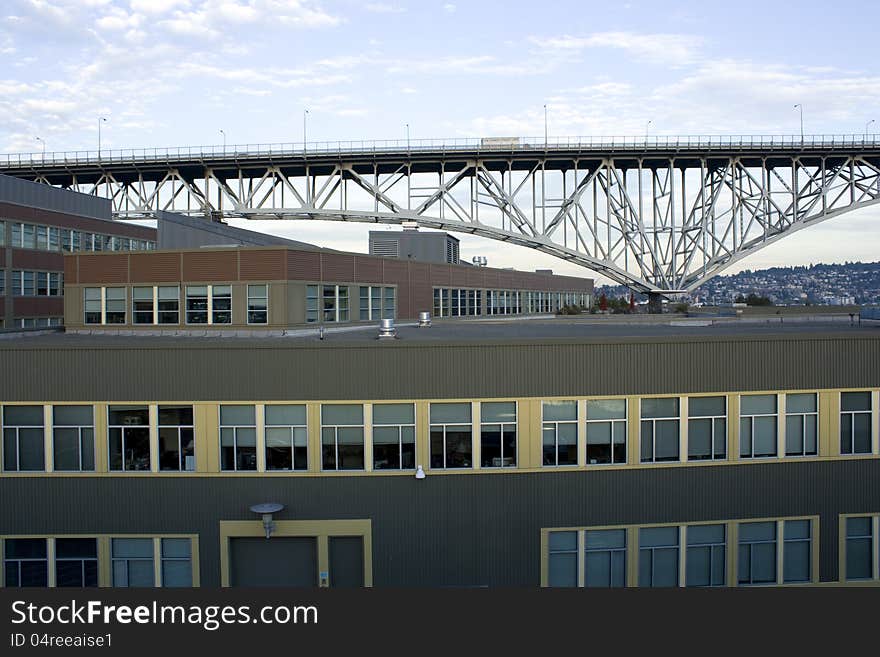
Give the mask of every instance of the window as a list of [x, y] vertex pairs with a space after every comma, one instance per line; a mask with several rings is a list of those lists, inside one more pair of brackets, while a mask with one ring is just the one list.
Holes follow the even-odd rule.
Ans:
[[548, 539], [549, 546], [548, 565], [548, 585], [552, 587], [574, 587], [578, 585], [578, 539], [576, 531], [564, 531], [562, 532], [550, 532]]
[[193, 412], [193, 406], [158, 406], [159, 469], [163, 471], [195, 471]]
[[543, 401], [542, 406], [542, 432], [543, 466], [577, 465], [578, 460], [577, 447], [577, 401]]
[[92, 406], [53, 406], [53, 466], [55, 471], [95, 471], [94, 419]]
[[873, 545], [873, 517], [848, 517], [846, 521], [846, 580], [859, 580], [872, 579], [874, 575], [875, 551]]
[[0, 296], [1, 296], [5, 295], [6, 291], [5, 290], [5, 271], [4, 269], [0, 269]]
[[786, 456], [814, 456], [818, 454], [818, 418], [817, 393], [786, 394], [786, 445], [785, 452]]
[[179, 286], [159, 286], [157, 290], [158, 300], [158, 324], [179, 324], [179, 310], [180, 290]]
[[609, 529], [607, 530], [585, 530], [585, 586], [589, 588], [600, 587], [624, 587], [626, 583], [626, 531], [622, 529]]
[[516, 424], [517, 416], [516, 402], [483, 402], [480, 407], [481, 415], [481, 467], [516, 467], [517, 461], [517, 428]]
[[472, 440], [471, 403], [430, 403], [430, 434], [431, 468], [467, 468], [472, 467]]
[[268, 284], [256, 285], [249, 284], [247, 287], [247, 324], [268, 324]]
[[307, 286], [306, 303], [306, 322], [317, 322], [319, 318], [319, 311], [318, 286], [314, 285]]
[[687, 549], [686, 554], [686, 586], [695, 587], [725, 586], [726, 552], [726, 529], [724, 524], [717, 525], [698, 525], [688, 526], [686, 532]]
[[134, 287], [132, 290], [132, 320], [134, 324], [154, 324], [154, 292], [153, 287]]
[[776, 536], [777, 528], [777, 522], [740, 523], [739, 530], [738, 580], [740, 585], [761, 584], [775, 584], [777, 579], [777, 540]]
[[45, 469], [44, 443], [44, 419], [42, 406], [4, 406], [2, 415], [3, 435], [3, 469], [7, 471], [41, 471]]
[[449, 299], [449, 290], [445, 288], [433, 288], [434, 317], [450, 316]]
[[679, 398], [649, 398], [641, 400], [641, 462], [666, 462], [679, 460]]
[[155, 587], [154, 558], [154, 547], [152, 538], [113, 538], [111, 544], [112, 582], [114, 587]]
[[231, 301], [232, 290], [231, 286], [225, 285], [220, 286], [215, 285], [211, 286], [212, 310], [212, 324], [231, 324], [232, 320], [232, 299]]
[[256, 436], [255, 405], [220, 405], [220, 434], [221, 470], [230, 471], [253, 471], [257, 469], [256, 456]]
[[391, 287], [359, 286], [359, 319], [363, 321], [380, 319], [382, 318], [393, 319], [395, 312], [395, 288]]
[[186, 324], [208, 324], [208, 286], [186, 286]]
[[266, 405], [264, 410], [265, 416], [265, 436], [266, 470], [306, 470], [308, 461], [307, 453], [308, 443], [306, 405]]
[[360, 470], [364, 468], [364, 437], [363, 406], [358, 404], [330, 404], [321, 406], [322, 422], [322, 470]]
[[109, 287], [105, 289], [105, 324], [124, 324], [126, 321], [126, 288], [122, 287]]
[[190, 538], [161, 538], [161, 574], [163, 587], [193, 587], [191, 554], [192, 550]]
[[102, 288], [84, 288], [84, 324], [102, 324]]
[[415, 469], [415, 413], [413, 404], [375, 404], [372, 408], [373, 465], [374, 469]]
[[108, 410], [109, 466], [110, 471], [149, 471], [151, 467], [149, 424], [149, 417], [148, 406], [110, 406]]
[[807, 520], [785, 520], [783, 527], [783, 579], [784, 583], [807, 582], [811, 580], [811, 522]]
[[6, 238], [6, 226], [4, 221], [0, 221], [0, 246], [5, 246]]
[[55, 543], [55, 565], [56, 579], [55, 583], [57, 587], [98, 587], [98, 570], [97, 541], [93, 538], [56, 538]]
[[726, 458], [726, 398], [722, 396], [714, 397], [691, 397], [688, 401], [688, 460], [713, 460]]
[[614, 400], [587, 400], [586, 405], [587, 413], [586, 436], [586, 464], [617, 464], [626, 463], [627, 457], [626, 453], [627, 411], [625, 398]]
[[36, 242], [36, 248], [42, 250], [48, 250], [48, 226], [35, 226]]
[[740, 397], [740, 458], [772, 457], [777, 455], [777, 400], [776, 395], [744, 395]]
[[662, 527], [640, 528], [639, 533], [639, 587], [673, 587], [679, 585], [679, 527]]
[[841, 393], [841, 409], [840, 426], [841, 444], [840, 448], [841, 454], [870, 454], [872, 450], [872, 415], [871, 392], [847, 392]]
[[23, 286], [21, 293], [24, 296], [34, 296], [34, 278], [35, 272], [27, 271], [22, 272]]
[[22, 224], [22, 248], [34, 249], [36, 248], [35, 233], [35, 226], [27, 224]]
[[9, 538], [4, 541], [4, 581], [6, 587], [48, 587], [48, 564], [46, 539], [26, 538], [13, 539]]

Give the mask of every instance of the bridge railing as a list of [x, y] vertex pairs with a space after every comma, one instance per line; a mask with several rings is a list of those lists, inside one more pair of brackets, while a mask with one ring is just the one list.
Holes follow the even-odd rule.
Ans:
[[200, 161], [261, 159], [276, 157], [302, 157], [405, 153], [443, 154], [461, 152], [488, 153], [557, 150], [592, 152], [613, 150], [633, 152], [683, 150], [697, 151], [726, 150], [786, 150], [852, 148], [880, 149], [880, 134], [849, 134], [841, 135], [744, 135], [622, 136], [540, 137], [422, 139], [400, 140], [365, 140], [301, 142], [231, 145], [216, 145], [152, 148], [111, 149], [74, 151], [0, 154], [0, 167], [7, 169], [122, 164], [137, 162], [171, 163]]

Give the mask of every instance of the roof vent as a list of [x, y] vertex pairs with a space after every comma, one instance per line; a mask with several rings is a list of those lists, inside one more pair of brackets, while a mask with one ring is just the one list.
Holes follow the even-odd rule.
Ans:
[[418, 328], [427, 328], [431, 326], [431, 317], [429, 312], [424, 311], [419, 313], [418, 322]]
[[380, 324], [378, 338], [381, 339], [394, 339], [397, 337], [393, 319], [381, 319]]

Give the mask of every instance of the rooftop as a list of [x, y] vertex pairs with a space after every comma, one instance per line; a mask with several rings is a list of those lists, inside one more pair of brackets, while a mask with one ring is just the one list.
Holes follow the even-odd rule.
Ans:
[[0, 334], [0, 350], [31, 348], [218, 348], [277, 347], [282, 344], [294, 346], [362, 346], [371, 343], [392, 347], [409, 345], [532, 344], [576, 344], [733, 341], [801, 339], [880, 339], [880, 322], [851, 323], [848, 315], [830, 316], [817, 317], [741, 319], [731, 320], [680, 318], [664, 316], [635, 320], [629, 318], [559, 317], [496, 319], [454, 319], [434, 320], [431, 328], [418, 328], [414, 321], [397, 324], [397, 339], [378, 340], [378, 323], [325, 328], [321, 340], [319, 326], [288, 330], [284, 333], [244, 331], [210, 332], [201, 330], [170, 332], [161, 335], [148, 331], [129, 331], [118, 335], [111, 332], [85, 334], [39, 331]]

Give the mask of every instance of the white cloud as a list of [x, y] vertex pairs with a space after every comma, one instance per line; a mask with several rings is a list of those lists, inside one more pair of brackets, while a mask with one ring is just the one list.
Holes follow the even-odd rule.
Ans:
[[448, 13], [453, 13], [455, 12], [457, 8], [455, 4], [447, 3], [442, 6], [443, 10], [447, 12]]
[[135, 12], [145, 14], [154, 14], [156, 15], [168, 12], [172, 9], [179, 7], [186, 7], [190, 5], [189, 0], [130, 0], [130, 7]]
[[681, 66], [693, 60], [703, 44], [703, 38], [698, 36], [670, 34], [658, 34], [619, 31], [595, 33], [581, 37], [568, 35], [548, 37], [531, 36], [528, 40], [543, 53], [564, 57], [580, 55], [585, 50], [598, 48], [622, 50], [643, 61]]
[[407, 9], [386, 3], [367, 3], [363, 8], [369, 12], [385, 14], [402, 13]]

